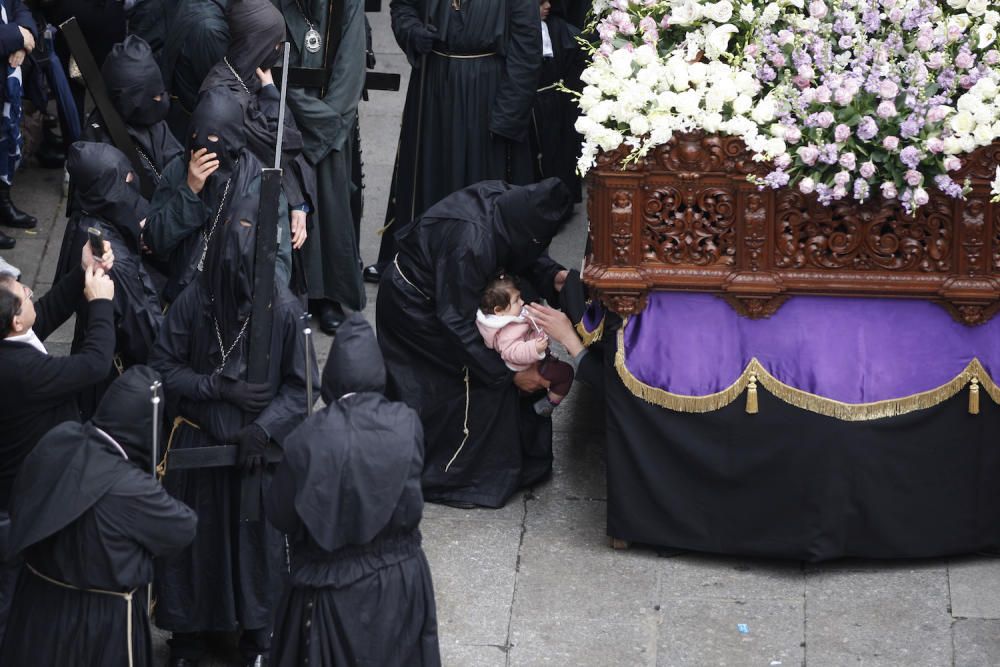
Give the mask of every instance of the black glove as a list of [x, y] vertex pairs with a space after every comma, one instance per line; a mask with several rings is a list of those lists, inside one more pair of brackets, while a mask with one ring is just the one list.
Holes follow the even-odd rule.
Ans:
[[414, 51], [419, 55], [423, 55], [428, 53], [432, 50], [434, 42], [436, 41], [437, 29], [433, 26], [425, 26], [421, 25], [414, 28], [410, 37], [410, 42]]
[[266, 383], [250, 383], [240, 380], [235, 380], [220, 377], [218, 390], [220, 398], [238, 407], [247, 412], [258, 413], [264, 409], [270, 402], [272, 397], [270, 385]]
[[265, 462], [265, 451], [269, 439], [263, 428], [252, 422], [242, 429], [237, 436], [238, 448], [238, 465], [245, 471], [249, 472], [263, 467]]

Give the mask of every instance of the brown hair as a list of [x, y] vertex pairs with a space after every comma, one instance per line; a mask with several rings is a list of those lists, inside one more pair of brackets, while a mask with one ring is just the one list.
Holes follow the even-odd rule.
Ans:
[[512, 293], [518, 289], [517, 284], [515, 280], [505, 275], [501, 275], [490, 282], [484, 291], [481, 299], [480, 308], [483, 313], [489, 315], [495, 314], [497, 308], [504, 309], [510, 306]]

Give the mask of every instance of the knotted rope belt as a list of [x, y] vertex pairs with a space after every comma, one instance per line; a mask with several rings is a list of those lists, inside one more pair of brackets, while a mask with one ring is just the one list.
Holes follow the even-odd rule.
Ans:
[[126, 601], [127, 611], [127, 639], [128, 661], [129, 667], [133, 667], [134, 662], [133, 653], [133, 630], [132, 621], [133, 597], [136, 589], [126, 592], [109, 591], [100, 589], [89, 589], [81, 588], [56, 580], [41, 573], [30, 564], [26, 562], [25, 564], [29, 571], [42, 580], [55, 586], [70, 590], [81, 592], [119, 597]]

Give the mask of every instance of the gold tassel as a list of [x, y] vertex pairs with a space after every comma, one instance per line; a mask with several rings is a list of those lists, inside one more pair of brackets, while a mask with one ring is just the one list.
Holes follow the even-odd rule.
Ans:
[[980, 392], [979, 387], [979, 382], [976, 377], [972, 377], [970, 386], [969, 399], [969, 406], [968, 408], [969, 414], [978, 415], [980, 410], [979, 399]]
[[757, 378], [756, 373], [750, 373], [749, 382], [747, 390], [747, 395], [746, 414], [758, 414]]

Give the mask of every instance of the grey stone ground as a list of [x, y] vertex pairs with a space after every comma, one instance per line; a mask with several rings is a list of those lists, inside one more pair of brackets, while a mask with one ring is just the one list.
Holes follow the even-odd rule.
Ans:
[[[555, 470], [552, 480], [515, 496], [503, 509], [466, 511], [428, 505], [422, 527], [435, 582], [442, 656], [448, 666], [490, 667], [541, 665], [777, 666], [802, 665], [825, 666], [984, 667], [1000, 664], [1000, 560], [977, 557], [893, 563], [853, 561], [819, 565], [698, 555], [659, 557], [654, 549], [610, 550], [605, 535], [605, 491], [601, 410], [579, 386], [555, 418]], [[31, 168], [16, 181], [15, 200], [42, 220], [38, 232], [16, 232], [18, 247], [4, 256], [24, 270], [26, 281], [40, 294], [49, 288], [64, 224], [60, 172]], [[368, 181], [363, 239], [364, 259], [375, 259], [398, 131], [403, 94], [373, 93], [373, 100], [361, 107]], [[406, 64], [392, 40], [386, 15], [372, 16], [380, 69], [407, 74]], [[581, 215], [555, 242], [552, 253], [568, 265], [578, 265], [585, 225]], [[67, 352], [73, 327], [66, 325], [46, 342], [55, 353]], [[316, 347], [324, 358], [328, 342], [321, 334]], [[368, 316], [373, 320], [374, 290], [370, 288]], [[166, 660], [161, 635], [157, 640], [159, 660]]]

